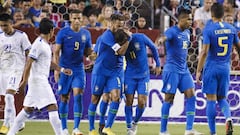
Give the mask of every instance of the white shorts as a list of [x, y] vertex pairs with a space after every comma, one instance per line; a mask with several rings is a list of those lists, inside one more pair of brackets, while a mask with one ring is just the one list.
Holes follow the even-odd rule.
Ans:
[[28, 90], [24, 100], [23, 106], [29, 107], [33, 107], [39, 109], [41, 109], [51, 104], [57, 104], [57, 102], [55, 96], [51, 87], [49, 83], [35, 82], [33, 83], [29, 82], [28, 85]]
[[19, 86], [19, 84], [22, 78], [23, 71], [15, 70], [0, 70], [0, 95], [4, 95], [6, 94], [6, 90], [15, 90], [17, 93]]

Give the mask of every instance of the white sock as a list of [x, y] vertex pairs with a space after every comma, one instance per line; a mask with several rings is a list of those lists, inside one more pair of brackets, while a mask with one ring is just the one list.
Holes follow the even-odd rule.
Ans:
[[16, 111], [14, 101], [14, 95], [10, 94], [6, 94], [4, 100], [5, 98], [5, 102], [4, 117], [4, 121], [3, 125], [8, 126], [6, 127], [10, 127], [13, 123], [16, 116]]
[[56, 135], [61, 135], [62, 128], [61, 125], [61, 120], [60, 122], [58, 111], [52, 111], [48, 113], [49, 115], [49, 120], [53, 128]]
[[22, 125], [28, 118], [30, 115], [31, 114], [28, 114], [23, 108], [20, 113], [19, 111], [19, 113], [14, 121], [13, 125], [10, 129], [7, 135], [15, 135], [18, 131], [19, 129]]

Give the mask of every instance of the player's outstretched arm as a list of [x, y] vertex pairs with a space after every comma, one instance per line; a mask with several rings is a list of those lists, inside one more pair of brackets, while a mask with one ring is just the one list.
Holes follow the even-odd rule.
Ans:
[[71, 69], [63, 68], [59, 67], [55, 62], [51, 61], [51, 67], [50, 68], [58, 72], [62, 72], [67, 75], [72, 75], [72, 70]]
[[196, 74], [196, 80], [199, 85], [201, 83], [200, 78], [203, 67], [205, 63], [206, 59], [209, 49], [209, 46], [211, 45], [205, 45], [207, 44], [203, 45], [202, 51], [200, 53], [198, 63]]
[[21, 91], [25, 89], [29, 76], [30, 75], [30, 71], [32, 64], [34, 60], [33, 58], [29, 57], [28, 56], [27, 62], [26, 62], [24, 70], [22, 79], [19, 85], [19, 90]]

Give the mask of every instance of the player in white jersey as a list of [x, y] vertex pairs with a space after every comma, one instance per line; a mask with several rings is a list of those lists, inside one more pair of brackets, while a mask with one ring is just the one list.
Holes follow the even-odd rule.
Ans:
[[13, 122], [16, 115], [16, 112], [14, 102], [14, 94], [16, 94], [20, 81], [21, 81], [27, 54], [28, 54], [31, 44], [27, 36], [24, 32], [17, 30], [13, 28], [12, 23], [13, 21], [11, 16], [7, 14], [1, 14], [0, 17], [0, 25], [2, 32], [0, 32], [0, 95], [4, 95], [5, 97], [4, 121], [2, 126], [0, 129], [0, 134], [5, 134], [7, 133], [9, 128]]
[[53, 92], [51, 87], [48, 81], [49, 73], [50, 68], [55, 70], [60, 71], [67, 75], [72, 75], [72, 70], [68, 69], [61, 68], [51, 61], [52, 59], [52, 55], [51, 48], [48, 42], [51, 37], [53, 36], [54, 32], [54, 26], [52, 21], [46, 18], [41, 20], [39, 30], [41, 35], [35, 40], [29, 53], [23, 75], [23, 78], [19, 86], [19, 89], [22, 90], [25, 88], [27, 81], [28, 83], [28, 91], [25, 97], [23, 105], [24, 107], [20, 113], [17, 116], [12, 127], [10, 129], [7, 135], [15, 135], [22, 123], [24, 123], [26, 119], [30, 117], [34, 109], [41, 109], [47, 107], [48, 110], [49, 120], [53, 128], [56, 135], [62, 135], [61, 130], [61, 123], [59, 117], [57, 104], [56, 99]]

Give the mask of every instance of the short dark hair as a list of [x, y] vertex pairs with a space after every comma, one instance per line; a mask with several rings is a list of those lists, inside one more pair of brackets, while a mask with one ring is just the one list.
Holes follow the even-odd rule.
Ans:
[[128, 41], [129, 36], [123, 29], [119, 29], [115, 32], [114, 33], [115, 42], [119, 44], [119, 45], [123, 45], [126, 41]]
[[211, 7], [211, 12], [212, 16], [220, 19], [221, 18], [224, 16], [224, 8], [222, 4], [218, 3], [214, 3]]
[[114, 14], [112, 14], [110, 18], [111, 21], [117, 21], [115, 20], [124, 21], [124, 16], [122, 14], [116, 13]]
[[52, 29], [54, 28], [54, 24], [53, 23], [50, 19], [46, 18], [43, 18], [40, 22], [39, 28], [40, 34], [49, 34]]
[[178, 14], [177, 15], [178, 19], [180, 19], [184, 17], [186, 15], [188, 15], [192, 13], [191, 10], [185, 7], [180, 8], [182, 7], [180, 7], [178, 10]]
[[0, 14], [0, 21], [12, 21], [13, 19], [14, 18], [10, 15], [6, 13], [2, 13], [4, 14]]

